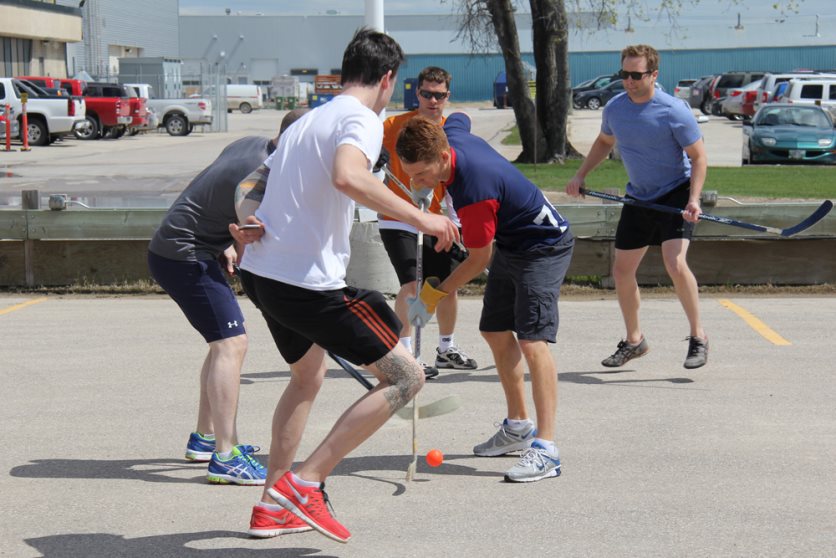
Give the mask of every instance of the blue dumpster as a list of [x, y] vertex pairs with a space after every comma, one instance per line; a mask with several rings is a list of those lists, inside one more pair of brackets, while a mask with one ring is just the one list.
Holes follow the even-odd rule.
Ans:
[[404, 80], [404, 108], [407, 110], [412, 110], [417, 109], [419, 105], [418, 101], [417, 92], [418, 82], [417, 78], [408, 78]]
[[309, 108], [314, 108], [324, 104], [332, 99], [337, 95], [333, 94], [321, 94], [315, 93], [308, 95], [308, 104]]
[[494, 81], [493, 88], [493, 105], [497, 108], [501, 109], [511, 106], [510, 97], [509, 99], [506, 72], [503, 71], [499, 73]]

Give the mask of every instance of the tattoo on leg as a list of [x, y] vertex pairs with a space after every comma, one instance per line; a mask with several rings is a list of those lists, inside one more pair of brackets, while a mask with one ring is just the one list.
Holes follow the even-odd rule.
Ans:
[[414, 360], [390, 353], [379, 360], [376, 365], [390, 385], [384, 390], [384, 394], [390, 405], [392, 413], [404, 407], [420, 388], [420, 373], [424, 373], [415, 365]]

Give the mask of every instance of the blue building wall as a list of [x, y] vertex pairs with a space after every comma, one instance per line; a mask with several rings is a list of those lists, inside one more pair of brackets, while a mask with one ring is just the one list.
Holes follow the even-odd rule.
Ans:
[[[757, 70], [781, 72], [802, 68], [836, 70], [836, 47], [830, 46], [799, 47], [684, 50], [660, 50], [661, 60], [659, 82], [670, 93], [680, 79], [693, 78], [735, 70]], [[434, 65], [443, 67], [453, 75], [452, 85], [453, 101], [482, 101], [491, 99], [493, 82], [499, 72], [504, 71], [504, 61], [499, 54], [476, 55], [445, 54], [441, 55], [409, 55], [405, 64], [399, 72], [399, 81], [416, 76], [425, 66]], [[580, 52], [570, 53], [569, 61], [571, 80], [573, 84], [598, 76], [616, 72], [620, 67], [620, 52]], [[533, 66], [534, 62], [532, 53], [523, 54], [523, 60]], [[395, 98], [402, 99], [402, 84]]]

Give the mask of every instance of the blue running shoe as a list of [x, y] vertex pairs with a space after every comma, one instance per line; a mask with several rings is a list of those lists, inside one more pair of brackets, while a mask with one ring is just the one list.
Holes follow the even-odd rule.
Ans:
[[266, 469], [253, 457], [251, 452], [243, 453], [240, 448], [247, 446], [235, 446], [232, 451], [230, 457], [224, 460], [217, 453], [213, 454], [208, 466], [207, 479], [209, 483], [219, 484], [258, 485], [265, 485]]
[[190, 434], [185, 454], [185, 459], [196, 462], [209, 462], [215, 449], [215, 442], [214, 435], [204, 436], [196, 432]]

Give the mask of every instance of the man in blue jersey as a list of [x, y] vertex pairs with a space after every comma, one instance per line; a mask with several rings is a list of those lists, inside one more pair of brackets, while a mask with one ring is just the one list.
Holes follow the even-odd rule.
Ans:
[[[505, 474], [505, 480], [511, 482], [530, 482], [560, 475], [560, 463], [555, 438], [555, 419], [557, 403], [557, 369], [548, 344], [556, 342], [559, 291], [570, 262], [574, 243], [568, 223], [537, 187], [484, 141], [470, 133], [471, 124], [468, 115], [456, 113], [448, 117], [443, 127], [419, 116], [405, 124], [396, 144], [397, 154], [416, 188], [431, 189], [440, 182], [445, 183], [461, 223], [463, 241], [470, 255], [443, 281], [428, 277], [419, 296], [411, 302], [409, 316], [412, 323], [420, 326], [428, 321], [438, 301], [482, 272], [491, 262], [479, 328], [491, 349], [506, 397], [507, 414], [498, 431], [487, 441], [474, 447], [477, 456], [496, 456], [522, 450], [522, 459]], [[526, 364], [530, 373], [537, 423], [531, 421], [526, 409], [524, 377]]]
[[586, 175], [605, 159], [617, 142], [629, 179], [626, 189], [627, 197], [684, 209], [682, 214], [670, 214], [628, 205], [624, 205], [616, 233], [613, 272], [617, 294], [626, 329], [626, 338], [619, 343], [615, 353], [601, 362], [605, 367], [620, 367], [650, 350], [639, 322], [640, 295], [635, 273], [650, 245], [660, 245], [664, 263], [690, 325], [689, 344], [684, 368], [699, 368], [707, 362], [708, 340], [700, 320], [698, 289], [697, 282], [685, 259], [694, 227], [701, 213], [700, 196], [706, 175], [707, 159], [701, 132], [688, 105], [655, 88], [659, 64], [658, 51], [647, 45], [635, 45], [623, 49], [621, 74], [626, 92], [613, 98], [604, 108], [601, 130], [587, 157], [566, 188], [568, 195], [579, 196]]

